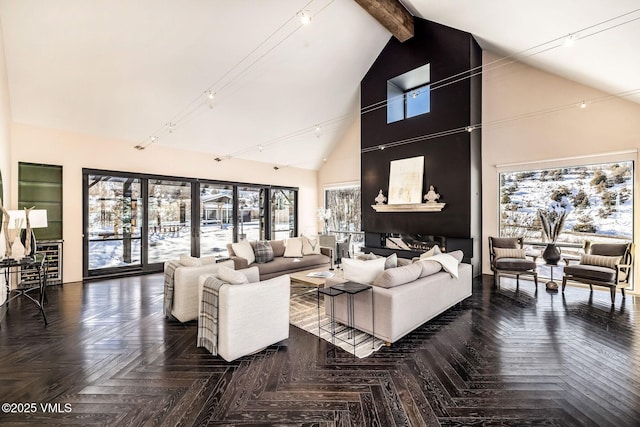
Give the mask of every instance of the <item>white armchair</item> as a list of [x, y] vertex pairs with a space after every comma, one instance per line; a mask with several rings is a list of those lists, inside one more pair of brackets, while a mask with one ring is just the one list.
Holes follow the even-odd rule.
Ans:
[[[197, 319], [198, 315], [198, 278], [204, 274], [215, 274], [220, 266], [224, 266], [234, 269], [234, 264], [232, 260], [216, 263], [210, 263], [197, 266], [187, 266], [181, 265], [175, 269], [173, 278], [174, 284], [172, 309], [170, 314], [181, 322], [186, 322]], [[165, 277], [167, 274], [166, 262], [165, 264]], [[169, 262], [179, 262], [177, 260]]]
[[[249, 284], [234, 285], [226, 284], [220, 288], [218, 298], [218, 354], [227, 361], [232, 361], [238, 358], [258, 351], [268, 346], [288, 338], [289, 334], [290, 282], [289, 275], [283, 275], [259, 282], [259, 271], [257, 267], [241, 270], [249, 280]], [[211, 275], [201, 275], [198, 281], [199, 299], [201, 307], [204, 282]]]

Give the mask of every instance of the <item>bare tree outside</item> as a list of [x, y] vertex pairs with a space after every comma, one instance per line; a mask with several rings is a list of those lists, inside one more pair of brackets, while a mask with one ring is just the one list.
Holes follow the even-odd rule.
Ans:
[[331, 210], [331, 215], [328, 221], [328, 226], [329, 232], [336, 234], [339, 240], [347, 237], [349, 232], [353, 233], [351, 241], [355, 249], [362, 246], [364, 241], [363, 235], [361, 232], [362, 227], [361, 216], [361, 191], [360, 186], [349, 187], [330, 189], [325, 190], [325, 207]]

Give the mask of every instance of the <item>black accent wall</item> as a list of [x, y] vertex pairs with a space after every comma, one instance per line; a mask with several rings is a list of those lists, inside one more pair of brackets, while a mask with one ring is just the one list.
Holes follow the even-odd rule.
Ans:
[[[363, 113], [361, 120], [361, 178], [363, 206], [362, 211], [363, 230], [368, 234], [389, 233], [400, 233], [443, 236], [462, 242], [467, 249], [466, 258], [479, 267], [481, 226], [481, 130], [477, 129], [470, 133], [464, 130], [466, 126], [481, 123], [481, 77], [472, 71], [481, 65], [481, 49], [471, 34], [428, 21], [415, 18], [415, 37], [403, 43], [392, 37], [361, 82], [361, 105], [365, 111], [367, 106], [386, 100], [387, 80], [429, 63], [432, 83], [430, 113], [387, 124], [386, 107]], [[380, 189], [388, 196], [390, 161], [423, 155], [425, 157], [423, 193], [433, 184], [446, 206], [441, 212], [411, 213], [377, 213], [371, 206]], [[450, 135], [431, 138], [418, 142], [366, 152], [371, 148], [407, 139], [447, 132], [459, 128], [463, 129]]]

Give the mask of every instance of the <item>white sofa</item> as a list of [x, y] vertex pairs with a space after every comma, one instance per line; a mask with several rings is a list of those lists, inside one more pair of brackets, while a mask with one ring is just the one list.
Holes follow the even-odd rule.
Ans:
[[[257, 266], [241, 270], [249, 280], [249, 284], [234, 285], [226, 284], [219, 289], [218, 304], [218, 355], [227, 361], [231, 361], [243, 356], [253, 353], [289, 337], [290, 279], [287, 274], [259, 282], [259, 271]], [[198, 293], [201, 309], [203, 285], [210, 274], [204, 274], [198, 280]]]
[[[375, 336], [389, 343], [393, 343], [426, 322], [470, 296], [472, 292], [472, 266], [461, 262], [458, 267], [458, 278], [452, 277], [449, 273], [441, 271], [418, 278], [407, 283], [388, 288], [373, 285], [374, 301], [374, 322], [372, 326], [371, 299], [371, 291], [365, 291], [354, 295], [354, 326], [358, 329], [371, 334], [375, 325]], [[334, 298], [335, 319], [340, 322], [346, 324], [348, 319], [347, 314], [347, 297], [345, 293]], [[325, 287], [329, 287], [346, 280], [333, 277], [327, 280]], [[325, 297], [325, 311], [329, 314], [329, 297]], [[397, 269], [414, 268], [409, 266], [402, 266]]]
[[[174, 283], [173, 302], [171, 315], [181, 322], [186, 322], [197, 319], [198, 315], [198, 305], [199, 301], [198, 294], [198, 280], [201, 275], [216, 273], [220, 266], [224, 266], [234, 269], [234, 261], [228, 260], [218, 263], [212, 262], [197, 266], [191, 266], [181, 265], [175, 269], [174, 276]], [[165, 275], [167, 274], [167, 262], [164, 267]], [[180, 263], [178, 260], [168, 262]]]

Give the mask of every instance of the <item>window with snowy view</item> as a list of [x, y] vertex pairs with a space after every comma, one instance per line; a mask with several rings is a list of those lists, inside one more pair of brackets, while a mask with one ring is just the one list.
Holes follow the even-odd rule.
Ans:
[[523, 236], [527, 242], [543, 242], [540, 224], [537, 214], [538, 210], [559, 209], [568, 211], [563, 229], [558, 238], [558, 243], [580, 244], [587, 240], [605, 242], [631, 241], [633, 237], [633, 184], [634, 166], [632, 161], [560, 168], [499, 173], [499, 212], [500, 218], [499, 229], [501, 237]]

